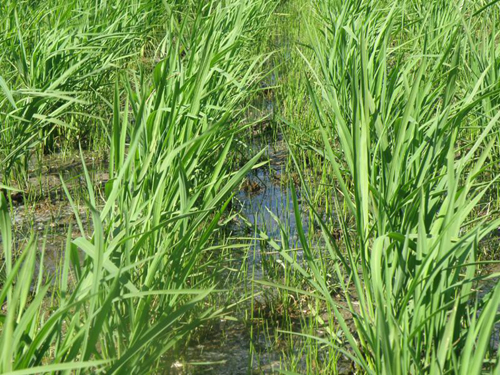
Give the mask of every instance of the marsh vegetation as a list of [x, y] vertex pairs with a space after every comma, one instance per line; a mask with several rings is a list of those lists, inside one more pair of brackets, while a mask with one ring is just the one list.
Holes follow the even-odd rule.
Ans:
[[0, 250], [0, 373], [13, 375], [46, 373], [167, 374], [499, 374], [500, 290], [499, 282], [500, 206], [500, 1], [483, 0], [346, 0], [97, 0], [5, 0], [0, 3]]

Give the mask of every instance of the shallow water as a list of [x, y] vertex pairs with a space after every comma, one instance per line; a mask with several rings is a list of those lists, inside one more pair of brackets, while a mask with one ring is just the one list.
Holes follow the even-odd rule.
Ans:
[[[241, 214], [247, 222], [247, 229], [255, 234], [255, 239], [249, 253], [255, 255], [248, 266], [257, 266], [255, 278], [259, 279], [263, 278], [261, 264], [263, 247], [261, 246], [260, 233], [264, 234], [284, 248], [289, 249], [297, 249], [297, 259], [303, 258], [298, 237], [296, 217], [294, 213], [292, 192], [288, 185], [283, 183], [282, 176], [287, 158], [287, 152], [283, 140], [277, 142], [268, 146], [266, 155], [269, 159], [269, 164], [251, 172], [247, 178], [250, 185], [259, 187], [253, 192], [241, 190], [236, 197], [238, 203], [241, 207]], [[308, 221], [301, 218], [304, 233], [308, 232]], [[296, 191], [298, 203], [301, 210], [300, 191]], [[255, 144], [255, 148], [259, 149], [262, 145]], [[288, 240], [285, 245], [282, 240]]]
[[[263, 262], [263, 257], [266, 247], [260, 238], [261, 232], [284, 248], [297, 249], [297, 259], [301, 260], [302, 254], [298, 238], [296, 217], [294, 213], [292, 191], [282, 180], [288, 158], [288, 153], [285, 142], [281, 139], [272, 139], [262, 136], [252, 143], [252, 154], [265, 148], [268, 164], [250, 172], [242, 190], [235, 197], [235, 203], [243, 219], [230, 231], [237, 236], [256, 238], [250, 243], [248, 251], [249, 256], [247, 278], [247, 285], [251, 284], [253, 280], [268, 279]], [[223, 322], [199, 343], [188, 348], [181, 360], [175, 362], [171, 370], [177, 374], [245, 374], [250, 373], [261, 374], [276, 373], [283, 365], [284, 348], [280, 348], [278, 343], [273, 340], [274, 328], [264, 333], [261, 327], [257, 327], [251, 337], [251, 327], [241, 315], [240, 320]], [[263, 305], [264, 310], [269, 297], [276, 291], [253, 284], [257, 291], [262, 292], [266, 297], [259, 295], [253, 296], [255, 303]], [[298, 352], [303, 346], [303, 340], [298, 338], [293, 340], [295, 349], [286, 348], [286, 352]], [[301, 223], [306, 234], [309, 228], [307, 221], [302, 218]], [[288, 240], [288, 244], [283, 244], [282, 229]], [[297, 196], [300, 210], [302, 210], [299, 190]], [[277, 253], [270, 256], [278, 257]], [[305, 362], [301, 365], [305, 368]]]
[[[17, 187], [24, 192], [14, 196], [11, 217], [12, 229], [16, 244], [16, 248], [22, 249], [29, 240], [31, 236], [35, 236], [38, 253], [35, 273], [43, 269], [44, 280], [48, 280], [57, 272], [64, 253], [69, 229], [71, 225], [71, 238], [75, 238], [81, 235], [76, 224], [75, 213], [69, 202], [61, 182], [62, 177], [76, 205], [77, 213], [87, 234], [91, 234], [93, 230], [92, 223], [88, 214], [88, 208], [81, 198], [87, 195], [87, 185], [84, 175], [81, 157], [77, 155], [48, 155], [43, 161], [30, 161], [30, 171], [25, 182]], [[84, 161], [87, 167], [95, 191], [99, 191], [109, 178], [106, 162], [94, 153], [84, 153]], [[0, 247], [2, 241], [0, 234]]]

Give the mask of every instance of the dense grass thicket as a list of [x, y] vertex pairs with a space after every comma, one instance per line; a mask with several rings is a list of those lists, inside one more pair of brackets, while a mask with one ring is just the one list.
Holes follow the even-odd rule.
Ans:
[[[2, 147], [5, 185], [16, 163], [25, 168], [34, 153], [45, 153], [56, 147], [61, 137], [95, 136], [101, 126], [106, 130], [105, 142], [109, 151], [109, 176], [104, 197], [97, 195], [87, 170], [83, 172], [88, 188], [86, 199], [92, 220], [93, 234], [86, 231], [75, 208], [80, 237], [72, 240], [70, 228], [62, 267], [57, 280], [45, 280], [43, 267], [36, 267], [38, 251], [34, 237], [21, 249], [12, 234], [8, 200], [2, 197], [1, 222], [3, 255], [1, 350], [0, 373], [30, 368], [26, 373], [104, 370], [108, 373], [146, 373], [158, 368], [168, 368], [176, 358], [173, 354], [203, 321], [220, 315], [224, 309], [203, 302], [216, 285], [221, 258], [203, 253], [209, 246], [216, 255], [223, 251], [213, 243], [213, 236], [233, 190], [258, 159], [258, 154], [239, 170], [231, 169], [227, 159], [237, 127], [238, 114], [253, 89], [262, 59], [247, 53], [248, 43], [266, 22], [272, 10], [271, 3], [250, 1], [175, 3], [142, 1], [132, 2], [42, 2], [8, 2], [2, 14], [6, 38], [2, 40]], [[70, 203], [72, 194], [66, 189]]]
[[[365, 372], [382, 374], [435, 373], [480, 373], [497, 369], [497, 354], [489, 350], [500, 294], [498, 286], [479, 302], [474, 292], [480, 243], [499, 227], [492, 214], [477, 209], [492, 197], [492, 188], [496, 183], [500, 116], [498, 82], [499, 57], [497, 23], [500, 15], [498, 6], [481, 7], [475, 2], [348, 2], [324, 1], [318, 7], [319, 27], [310, 29], [315, 66], [313, 70], [316, 80], [311, 86], [312, 100], [319, 119], [319, 132], [324, 143], [323, 158], [330, 165], [339, 201], [336, 211], [342, 233], [340, 246], [326, 226], [322, 226], [333, 267], [330, 271], [343, 292], [355, 323], [356, 335], [349, 329], [330, 292], [322, 265], [309, 252], [310, 280], [330, 306], [352, 351], [349, 355]], [[345, 216], [354, 217], [354, 226], [347, 226]]]
[[[0, 223], [2, 258], [0, 262], [0, 373], [17, 374], [54, 373], [174, 373], [191, 344], [210, 336], [216, 321], [244, 320], [250, 333], [248, 371], [271, 372], [256, 365], [256, 331], [265, 331], [282, 362], [271, 371], [287, 374], [500, 374], [499, 345], [500, 287], [494, 265], [499, 258], [500, 62], [500, 1], [389, 0], [240, 0], [22, 1], [4, 0], [0, 5]], [[74, 212], [54, 273], [45, 267], [45, 242], [33, 225], [22, 233], [18, 208], [39, 205], [27, 192], [34, 173], [41, 177], [51, 156], [77, 154], [82, 164], [78, 190], [64, 178], [63, 168], [56, 166], [64, 199]], [[278, 237], [255, 224], [251, 241], [232, 230], [240, 209], [234, 197], [243, 186], [256, 190], [246, 179], [250, 172], [264, 168], [266, 141], [287, 149], [287, 161], [277, 183], [291, 195], [292, 207], [285, 207], [296, 227], [278, 221]], [[105, 158], [106, 180], [100, 184], [86, 165], [86, 154], [93, 151]], [[272, 102], [272, 116], [252, 117], [258, 101]], [[255, 258], [259, 250], [263, 275], [255, 281]], [[264, 124], [274, 137], [257, 132]], [[264, 150], [253, 152], [256, 137]]]

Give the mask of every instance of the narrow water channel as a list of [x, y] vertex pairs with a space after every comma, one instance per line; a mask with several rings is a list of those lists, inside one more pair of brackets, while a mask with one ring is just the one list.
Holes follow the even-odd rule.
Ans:
[[[251, 171], [248, 175], [241, 189], [234, 198], [234, 205], [240, 213], [240, 219], [231, 232], [238, 237], [248, 237], [247, 285], [252, 284], [256, 280], [268, 279], [263, 261], [266, 250], [260, 234], [264, 234], [278, 244], [284, 245], [282, 233], [286, 233], [287, 248], [297, 250], [297, 258], [301, 258], [300, 244], [298, 240], [296, 219], [293, 210], [293, 201], [292, 192], [289, 186], [290, 181], [285, 180], [287, 164], [289, 160], [288, 148], [282, 134], [276, 131], [275, 112], [279, 111], [279, 104], [273, 91], [279, 80], [274, 73], [262, 83], [263, 95], [254, 101], [252, 110], [258, 118], [265, 119], [265, 123], [270, 124], [271, 131], [256, 131], [248, 143], [249, 154], [254, 155], [264, 149], [266, 150], [262, 161], [268, 161], [265, 165]], [[176, 362], [171, 370], [178, 374], [253, 374], [274, 373], [282, 367], [283, 351], [272, 337], [273, 330], [252, 329], [252, 322], [241, 315], [239, 321], [223, 321], [201, 342], [188, 348], [181, 361]], [[289, 40], [277, 42], [278, 46], [286, 49], [285, 56], [290, 56], [292, 44]], [[258, 292], [252, 298], [258, 304], [265, 304], [265, 300]], [[305, 231], [308, 231], [307, 219], [301, 223]], [[247, 313], [253, 303], [248, 302], [246, 306]], [[300, 203], [300, 190], [297, 194]], [[253, 284], [257, 292], [259, 287]]]

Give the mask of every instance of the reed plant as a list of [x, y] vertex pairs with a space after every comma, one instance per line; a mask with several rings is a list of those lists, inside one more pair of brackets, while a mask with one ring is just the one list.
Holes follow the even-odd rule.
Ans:
[[97, 145], [105, 135], [116, 72], [136, 60], [155, 59], [151, 52], [151, 43], [159, 39], [163, 29], [159, 16], [168, 13], [161, 1], [148, 2], [139, 0], [130, 2], [102, 1], [73, 1], [61, 2], [45, 0], [36, 2], [24, 1], [5, 1], [0, 5], [1, 15], [0, 30], [2, 34], [0, 62], [0, 116], [3, 123], [0, 148], [2, 156], [2, 173], [10, 178], [10, 171], [17, 166], [24, 169], [35, 152], [48, 153], [58, 151], [66, 147], [73, 149], [81, 143], [90, 147]]
[[[229, 153], [236, 135], [245, 128], [238, 123], [238, 116], [259, 78], [258, 68], [266, 58], [262, 56], [249, 56], [247, 49], [252, 37], [261, 31], [273, 7], [272, 2], [239, 0], [165, 4], [169, 21], [158, 48], [161, 59], [150, 73], [143, 67], [115, 74], [111, 98], [109, 160], [109, 178], [102, 196], [98, 195], [84, 163], [84, 176], [88, 192], [86, 199], [92, 220], [92, 233], [85, 230], [66, 184], [62, 183], [75, 213], [79, 236], [73, 239], [70, 227], [59, 278], [46, 277], [35, 236], [23, 247], [13, 235], [8, 202], [2, 197], [0, 221], [5, 277], [1, 291], [0, 372], [8, 374], [101, 372], [140, 374], [169, 370], [188, 341], [202, 323], [227, 313], [227, 306], [213, 306], [207, 297], [218, 290], [222, 270], [205, 253], [206, 249], [221, 252], [225, 246], [213, 243], [232, 193], [249, 170], [257, 164], [262, 153], [256, 155], [239, 169], [233, 169]], [[84, 85], [92, 75], [72, 77]], [[186, 16], [180, 19], [174, 10], [181, 5]], [[11, 121], [23, 122], [22, 117], [11, 115]], [[64, 114], [65, 106], [55, 109]], [[102, 5], [102, 12], [111, 7]]]
[[[277, 244], [284, 258], [307, 279], [312, 290], [305, 295], [323, 300], [339, 330], [331, 331], [328, 339], [318, 338], [322, 344], [335, 348], [352, 362], [359, 371], [375, 374], [466, 374], [497, 373], [500, 367], [497, 352], [491, 344], [500, 304], [500, 286], [496, 285], [483, 297], [478, 255], [482, 241], [490, 236], [500, 223], [495, 217], [480, 212], [479, 207], [491, 198], [492, 187], [497, 186], [496, 168], [499, 115], [497, 70], [498, 57], [496, 21], [500, 16], [497, 2], [392, 2], [363, 0], [346, 2], [319, 1], [317, 17], [320, 27], [312, 23], [309, 29], [315, 63], [307, 59], [315, 78], [309, 82], [309, 92], [320, 123], [319, 133], [325, 146], [317, 152], [333, 171], [330, 179], [335, 198], [335, 218], [341, 234], [336, 233], [313, 205], [313, 194], [306, 186], [304, 192], [322, 229], [325, 245], [322, 251], [312, 248], [304, 230], [298, 229], [307, 264], [295, 261]], [[296, 198], [294, 215], [301, 217]], [[332, 296], [340, 292], [341, 300]]]

